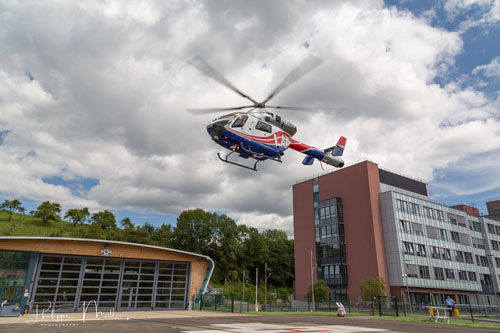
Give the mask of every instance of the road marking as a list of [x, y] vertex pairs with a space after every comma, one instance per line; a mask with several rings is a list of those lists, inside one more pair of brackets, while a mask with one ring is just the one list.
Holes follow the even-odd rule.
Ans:
[[311, 332], [328, 333], [352, 333], [365, 332], [369, 333], [382, 332], [388, 332], [387, 330], [383, 329], [361, 327], [341, 325], [283, 325], [256, 323], [241, 323], [237, 324], [217, 324], [209, 325], [214, 328], [207, 328], [199, 330], [185, 331], [180, 331], [187, 333], [211, 333], [222, 332], [245, 333], [249, 332], [278, 333], [307, 333]]

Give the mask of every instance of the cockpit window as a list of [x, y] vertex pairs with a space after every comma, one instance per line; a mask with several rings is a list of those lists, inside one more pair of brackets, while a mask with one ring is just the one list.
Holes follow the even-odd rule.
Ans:
[[258, 121], [258, 122], [255, 128], [262, 131], [270, 133], [272, 133], [272, 126], [268, 124], [261, 121]]
[[243, 115], [236, 119], [231, 127], [233, 128], [242, 127], [243, 127], [246, 122], [249, 116]]

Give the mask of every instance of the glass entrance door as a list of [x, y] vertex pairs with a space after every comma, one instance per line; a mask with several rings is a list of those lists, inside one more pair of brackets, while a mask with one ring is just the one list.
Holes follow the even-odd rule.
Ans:
[[129, 260], [125, 260], [124, 265], [123, 278], [121, 283], [119, 309], [124, 310], [144, 309], [144, 310], [153, 308], [153, 302], [152, 302], [154, 290], [156, 267], [156, 262], [152, 261]]

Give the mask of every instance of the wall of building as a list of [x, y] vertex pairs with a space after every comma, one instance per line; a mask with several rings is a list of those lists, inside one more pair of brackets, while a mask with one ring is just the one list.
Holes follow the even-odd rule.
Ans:
[[206, 258], [185, 253], [173, 251], [167, 249], [157, 248], [131, 244], [90, 240], [68, 240], [55, 238], [51, 239], [44, 238], [36, 239], [5, 239], [0, 239], [0, 250], [11, 250], [70, 255], [105, 257], [101, 251], [107, 247], [111, 252], [108, 257], [158, 260], [191, 262], [190, 299], [200, 291], [209, 265]]
[[487, 208], [488, 210], [488, 214], [491, 215], [496, 215], [500, 214], [500, 200], [494, 200], [496, 201], [491, 201], [486, 203]]
[[[369, 277], [379, 276], [387, 280], [387, 268], [384, 245], [384, 238], [379, 208], [379, 201], [380, 185], [377, 165], [367, 161], [321, 176], [318, 180], [320, 201], [336, 197], [342, 198], [348, 277], [347, 295], [360, 295], [359, 283]], [[309, 253], [311, 248], [315, 249], [315, 234], [312, 180], [297, 184], [293, 187], [294, 199], [294, 232], [296, 260], [295, 290], [297, 299], [301, 299], [307, 290], [307, 286], [311, 279], [309, 269], [304, 269], [306, 263], [310, 263]]]

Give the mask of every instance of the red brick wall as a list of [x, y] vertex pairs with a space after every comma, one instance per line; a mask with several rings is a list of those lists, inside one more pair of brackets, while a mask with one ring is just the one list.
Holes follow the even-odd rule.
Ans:
[[[380, 185], [377, 165], [367, 161], [319, 177], [319, 201], [335, 197], [342, 198], [344, 217], [345, 235], [348, 271], [348, 287], [347, 291], [349, 295], [360, 295], [359, 285], [361, 280], [378, 275], [388, 281], [387, 265], [386, 261], [381, 217], [380, 216], [379, 201]], [[295, 288], [296, 298], [300, 300], [307, 291], [307, 285], [311, 282], [310, 271], [310, 248], [314, 251], [315, 245], [314, 211], [313, 207], [312, 180], [293, 186], [294, 199], [295, 270], [296, 274]]]

